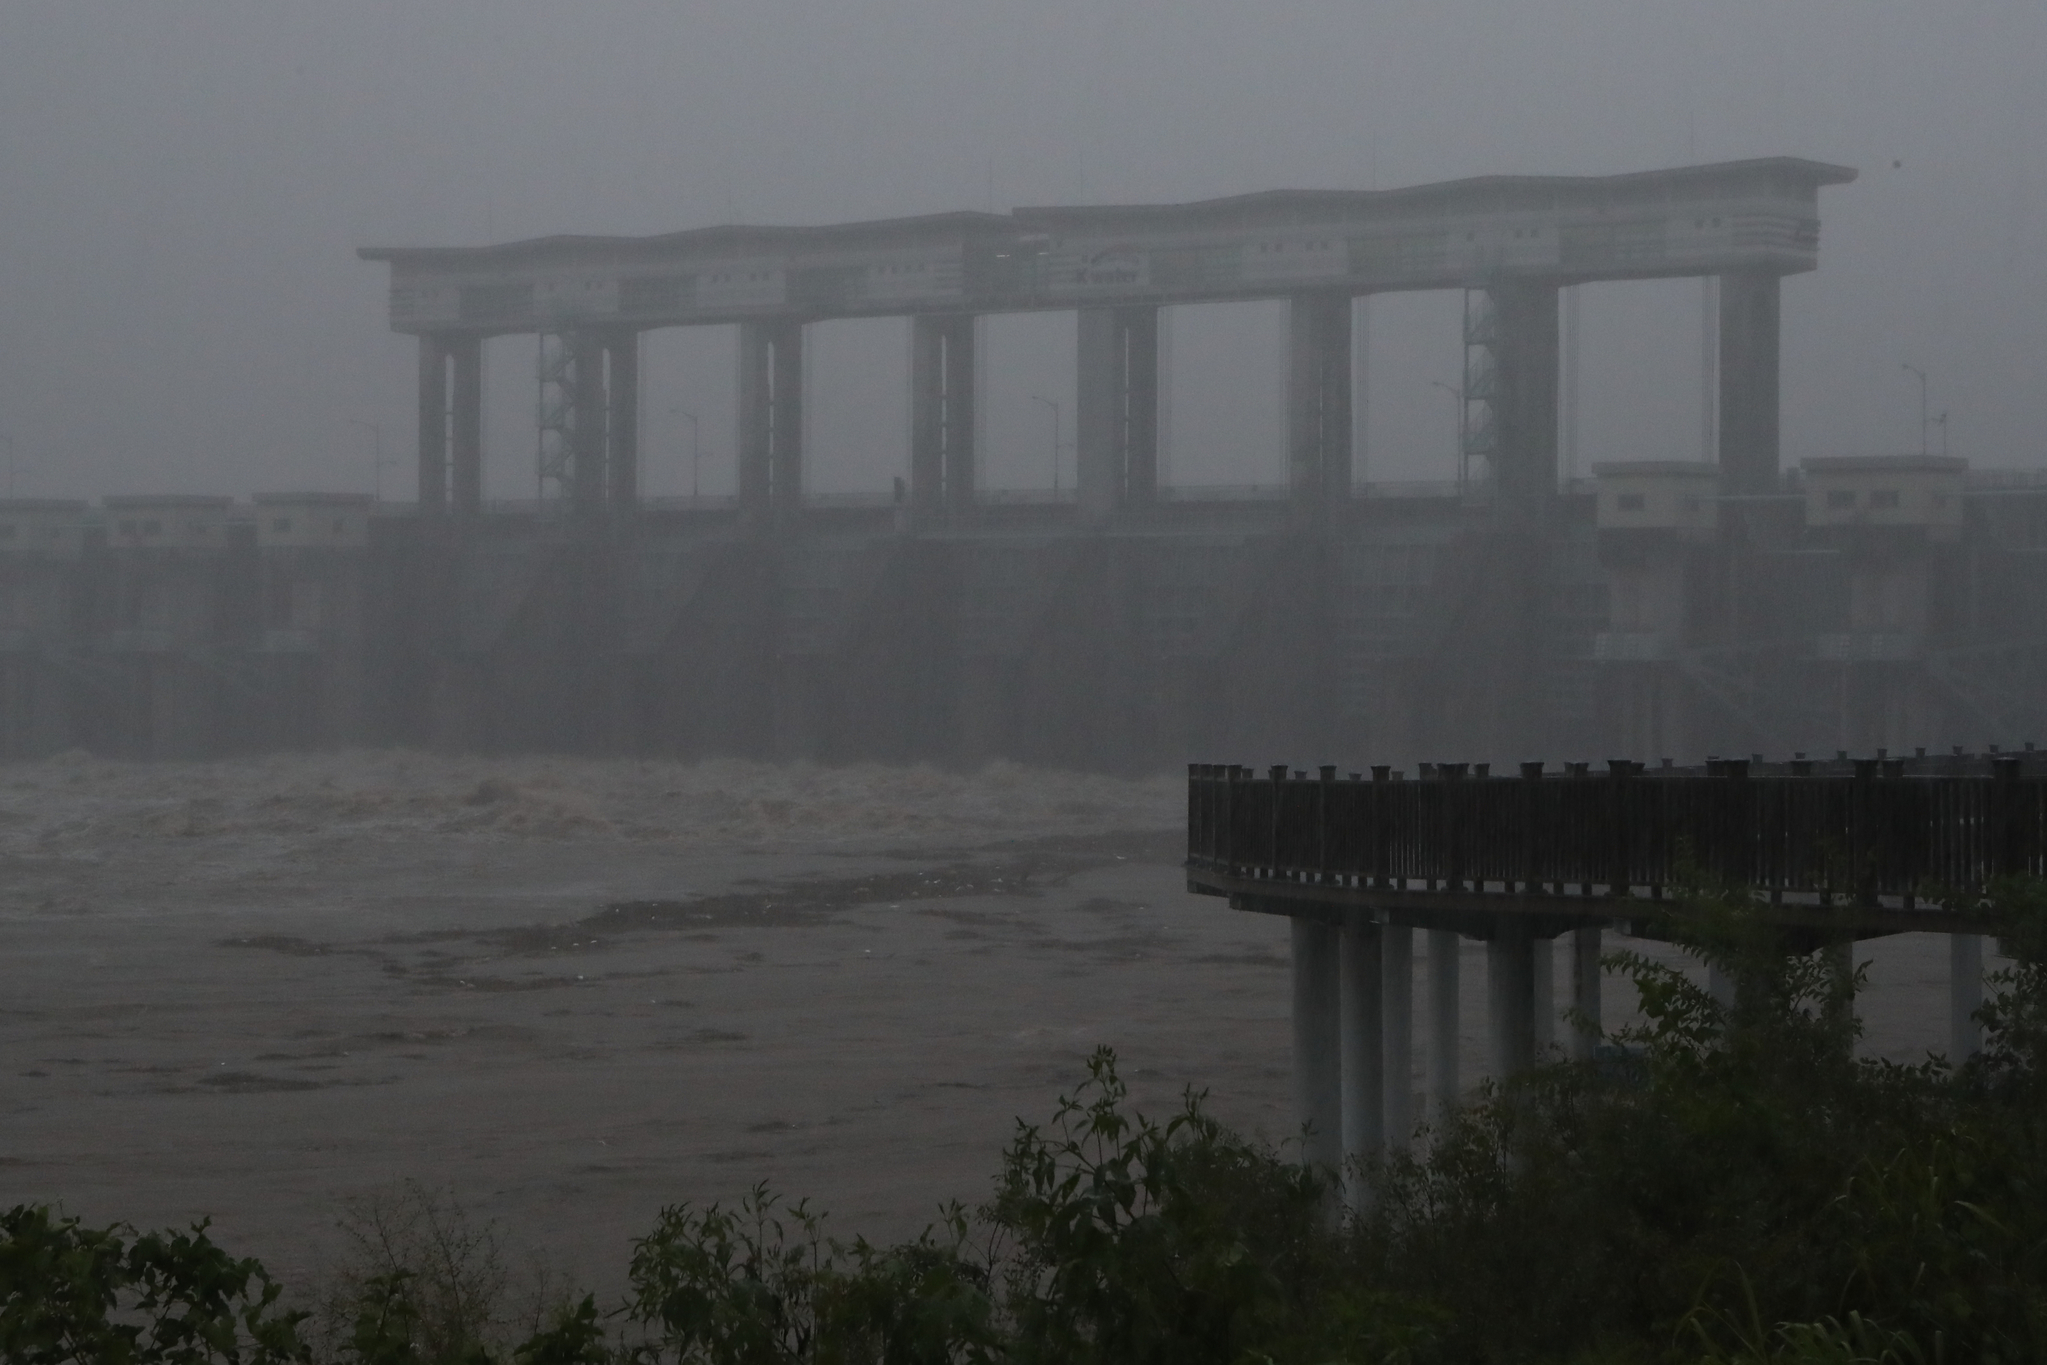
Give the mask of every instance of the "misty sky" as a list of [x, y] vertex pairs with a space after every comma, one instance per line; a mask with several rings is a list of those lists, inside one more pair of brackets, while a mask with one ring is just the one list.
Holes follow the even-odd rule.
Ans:
[[[1794, 154], [1860, 167], [1859, 183], [1823, 192], [1822, 268], [1785, 288], [1785, 457], [1917, 449], [1919, 365], [1958, 453], [1985, 467], [2047, 464], [2047, 4], [1860, 0], [1348, 0], [1008, 0], [666, 0], [4, 0], [0, 13], [0, 433], [15, 442], [17, 494], [371, 488], [371, 423], [383, 429], [386, 494], [412, 486], [413, 347], [384, 326], [384, 269], [354, 259], [357, 245], [463, 244], [559, 232], [650, 233], [727, 221], [801, 223], [1028, 204], [1191, 199], [1278, 187], [1387, 187], [1489, 173], [1603, 173], [1763, 155]], [[1685, 281], [1586, 290], [1579, 460], [1698, 456], [1700, 288]], [[1172, 310], [1171, 478], [1188, 483], [1251, 483], [1278, 477], [1280, 322], [1272, 304]], [[1457, 298], [1437, 293], [1371, 301], [1367, 478], [1426, 479], [1451, 473], [1453, 406], [1430, 382], [1458, 375]], [[905, 324], [883, 320], [813, 328], [810, 432], [816, 488], [884, 487], [906, 452]], [[1050, 398], [1071, 415], [1072, 315], [1048, 314], [987, 324], [989, 482], [1022, 488], [1051, 482]], [[650, 490], [688, 491], [686, 412], [699, 418], [704, 492], [731, 487], [731, 332], [705, 328], [650, 340], [645, 425]], [[493, 342], [488, 363], [489, 492], [515, 498], [533, 490], [532, 341]]]

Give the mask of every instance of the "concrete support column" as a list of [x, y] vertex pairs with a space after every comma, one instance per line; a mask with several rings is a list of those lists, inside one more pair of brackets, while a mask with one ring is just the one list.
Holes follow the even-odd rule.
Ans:
[[1154, 307], [1080, 309], [1079, 318], [1076, 432], [1079, 500], [1084, 516], [1099, 520], [1122, 510], [1148, 505], [1156, 500], [1158, 483], [1159, 383], [1158, 310]]
[[1326, 291], [1295, 296], [1290, 300], [1287, 421], [1290, 490], [1294, 507], [1302, 521], [1319, 523], [1349, 499], [1352, 475], [1352, 308], [1349, 294]]
[[1292, 1005], [1294, 1102], [1296, 1122], [1308, 1129], [1303, 1152], [1303, 1163], [1332, 1172], [1339, 1168], [1342, 1157], [1342, 1094], [1339, 1043], [1340, 976], [1339, 957], [1342, 930], [1301, 916], [1291, 919], [1293, 996]]
[[1428, 931], [1428, 1009], [1430, 1025], [1430, 1090], [1433, 1120], [1440, 1122], [1458, 1103], [1460, 1096], [1460, 1041], [1461, 937], [1453, 931], [1432, 930]]
[[[1854, 944], [1853, 938], [1842, 938], [1829, 943], [1822, 949], [1823, 959], [1839, 989], [1845, 992], [1852, 983], [1855, 969]], [[1845, 1033], [1852, 1030], [1855, 1020], [1853, 999], [1852, 995], [1843, 997], [1832, 1019]]]
[[1545, 1059], [1554, 1047], [1556, 1040], [1556, 1015], [1554, 987], [1554, 939], [1537, 937], [1531, 942], [1532, 990], [1532, 1042], [1535, 1056], [1538, 1060]]
[[627, 330], [609, 334], [604, 342], [607, 364], [608, 484], [609, 502], [613, 511], [631, 511], [639, 504], [639, 481], [640, 357], [639, 332]]
[[450, 351], [453, 362], [452, 463], [452, 508], [457, 517], [472, 517], [480, 513], [482, 500], [482, 338], [467, 337], [451, 342]]
[[1780, 347], [1781, 279], [1774, 273], [1742, 272], [1720, 276], [1718, 360], [1719, 386], [1718, 452], [1723, 490], [1732, 494], [1775, 493], [1779, 480]]
[[1532, 938], [1525, 925], [1506, 923], [1498, 927], [1487, 945], [1489, 1016], [1492, 1067], [1495, 1080], [1504, 1081], [1528, 1069], [1534, 1058], [1535, 963]]
[[572, 355], [573, 370], [571, 388], [574, 422], [574, 457], [569, 480], [572, 506], [578, 514], [595, 515], [605, 507], [606, 462], [608, 451], [608, 406], [605, 389], [605, 346], [600, 334], [586, 329], [569, 334], [566, 340]]
[[[1343, 1156], [1346, 1162], [1371, 1159], [1383, 1148], [1386, 1136], [1384, 1105], [1386, 1075], [1384, 1065], [1383, 930], [1365, 911], [1351, 911], [1342, 930], [1340, 978], [1341, 1043], [1340, 1048]], [[1354, 1206], [1361, 1191], [1353, 1184], [1350, 1191]]]
[[1982, 1025], [1972, 1016], [1983, 1003], [1983, 936], [1974, 934], [1950, 934], [1950, 1060], [1958, 1065], [1982, 1050]]
[[1559, 288], [1555, 283], [1539, 281], [1496, 286], [1488, 290], [1493, 307], [1496, 333], [1493, 409], [1494, 431], [1494, 470], [1502, 502], [1509, 511], [1527, 519], [1542, 520], [1557, 491], [1559, 392]]
[[1707, 987], [1709, 995], [1722, 1009], [1731, 1013], [1735, 1007], [1737, 995], [1734, 978], [1717, 964], [1709, 964], [1707, 974]]
[[1387, 926], [1383, 932], [1384, 1068], [1384, 1128], [1388, 1144], [1404, 1148], [1412, 1135], [1416, 1119], [1413, 1111], [1412, 1060], [1413, 1015], [1413, 929], [1408, 926]]
[[794, 515], [801, 507], [803, 394], [802, 321], [784, 319], [740, 325], [738, 480], [741, 508], [757, 522]]
[[1601, 970], [1602, 932], [1598, 926], [1576, 929], [1571, 936], [1572, 984], [1572, 1006], [1576, 1017], [1572, 1022], [1570, 1056], [1576, 1061], [1589, 1061], [1595, 1056], [1603, 1023]]
[[926, 521], [944, 515], [963, 516], [973, 509], [977, 479], [975, 442], [976, 414], [976, 319], [973, 315], [917, 316], [912, 324], [911, 506]]
[[803, 430], [804, 426], [804, 324], [797, 320], [786, 320], [777, 326], [774, 341], [771, 483], [772, 505], [778, 517], [792, 521], [801, 511], [804, 480]]
[[446, 511], [448, 491], [448, 423], [449, 389], [448, 364], [450, 344], [447, 338], [432, 333], [419, 336], [418, 431], [418, 506], [422, 515], [436, 515]]

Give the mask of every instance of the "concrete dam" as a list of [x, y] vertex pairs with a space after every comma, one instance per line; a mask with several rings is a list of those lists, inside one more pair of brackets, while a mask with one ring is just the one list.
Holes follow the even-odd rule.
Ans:
[[[975, 763], [994, 758], [1122, 772], [1205, 759], [1495, 760], [2011, 747], [2046, 731], [2047, 482], [1927, 454], [1781, 462], [1778, 439], [1780, 279], [1818, 266], [1818, 191], [1854, 172], [1791, 158], [1602, 177], [1491, 178], [1393, 191], [1274, 192], [1192, 204], [1025, 209], [804, 228], [719, 227], [650, 238], [557, 237], [488, 247], [365, 249], [389, 268], [392, 327], [419, 339], [419, 485], [408, 504], [333, 493], [0, 503], [0, 752], [19, 758], [76, 747], [153, 759], [341, 745]], [[1563, 479], [1558, 460], [1560, 290], [1592, 280], [1717, 278], [1717, 460], [1621, 462]], [[1286, 483], [1258, 489], [1173, 488], [1159, 477], [1160, 308], [1246, 298], [1287, 302]], [[1464, 290], [1463, 452], [1475, 476], [1454, 486], [1386, 487], [1360, 481], [1352, 454], [1353, 299], [1376, 292]], [[910, 433], [901, 478], [867, 498], [814, 498], [803, 482], [804, 330], [812, 321], [882, 315], [911, 319]], [[1076, 316], [1078, 486], [1069, 497], [998, 495], [980, 487], [975, 446], [977, 318], [1027, 310]], [[715, 325], [739, 328], [737, 496], [649, 501], [639, 489], [640, 336], [656, 328]], [[539, 337], [540, 500], [515, 507], [483, 502], [482, 348], [505, 336]]]

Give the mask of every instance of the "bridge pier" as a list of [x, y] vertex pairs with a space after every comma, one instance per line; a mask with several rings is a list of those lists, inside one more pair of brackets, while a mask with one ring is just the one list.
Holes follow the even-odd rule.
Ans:
[[1118, 512], [1150, 505], [1157, 498], [1159, 409], [1158, 308], [1146, 306], [1080, 309], [1078, 315], [1076, 445], [1078, 501], [1084, 518], [1102, 520]]
[[1387, 1145], [1403, 1149], [1409, 1144], [1415, 1123], [1412, 1076], [1413, 993], [1413, 928], [1405, 925], [1387, 925], [1384, 931], [1384, 982], [1385, 1022], [1384, 1051], [1384, 1131]]
[[1489, 1013], [1492, 1065], [1494, 1078], [1503, 1082], [1532, 1066], [1535, 1054], [1536, 961], [1533, 938], [1526, 925], [1507, 920], [1499, 924], [1487, 944]]
[[739, 477], [739, 501], [743, 513], [757, 526], [790, 520], [800, 512], [803, 474], [803, 322], [799, 319], [777, 319], [740, 325]]
[[976, 316], [969, 314], [917, 316], [912, 321], [911, 387], [912, 391], [910, 500], [913, 514], [922, 522], [967, 516], [974, 507], [976, 480], [975, 424]]
[[1322, 524], [1331, 511], [1347, 502], [1351, 491], [1353, 450], [1352, 391], [1352, 300], [1347, 292], [1321, 291], [1293, 295], [1289, 301], [1287, 432], [1290, 492], [1295, 510], [1303, 524]]
[[[1392, 957], [1385, 952], [1389, 931], [1372, 919], [1369, 911], [1350, 911], [1341, 932], [1341, 1038], [1340, 1043], [1343, 1155], [1346, 1163], [1371, 1159], [1383, 1149], [1388, 1131], [1386, 1098], [1391, 1071], [1387, 1064], [1387, 1026], [1398, 1016], [1384, 988], [1390, 981]], [[1345, 1193], [1354, 1208], [1360, 1205], [1362, 1185], [1348, 1180]]]
[[1452, 930], [1428, 930], [1428, 1005], [1430, 1025], [1430, 1090], [1433, 1121], [1439, 1122], [1458, 1105], [1460, 1097], [1460, 1016], [1461, 936]]
[[613, 512], [629, 512], [636, 508], [640, 498], [639, 475], [640, 344], [637, 330], [617, 330], [606, 333], [603, 340], [606, 369], [605, 399], [607, 411], [605, 422], [607, 435], [605, 455], [608, 503]]
[[1602, 932], [1596, 925], [1573, 930], [1571, 939], [1572, 1005], [1577, 1017], [1571, 1023], [1571, 1058], [1577, 1061], [1590, 1061], [1595, 1055], [1603, 1022], [1601, 966]]
[[1723, 492], [1733, 494], [1766, 494], [1779, 490], [1781, 277], [1773, 271], [1743, 271], [1719, 276], [1718, 397], [1718, 454]]
[[1959, 1064], [1982, 1050], [1982, 1026], [1973, 1016], [1984, 1000], [1983, 977], [1983, 936], [1976, 934], [1951, 934], [1949, 938], [1950, 960], [1950, 1061]]
[[470, 518], [480, 513], [482, 501], [482, 337], [463, 336], [447, 343], [453, 367], [451, 431], [452, 441], [452, 473], [450, 493], [454, 515]]
[[1552, 279], [1494, 285], [1487, 291], [1493, 306], [1495, 327], [1493, 393], [1494, 473], [1503, 506], [1531, 521], [1541, 522], [1557, 492], [1559, 394], [1560, 390], [1559, 285]]
[[1343, 1110], [1340, 1029], [1341, 974], [1339, 961], [1343, 931], [1317, 920], [1296, 916], [1291, 918], [1292, 977], [1292, 1045], [1294, 1108], [1297, 1124], [1305, 1128], [1303, 1163], [1330, 1172], [1339, 1171], [1343, 1156]]
[[422, 333], [418, 340], [418, 507], [422, 516], [434, 516], [446, 511], [448, 496], [448, 452], [449, 360], [453, 342], [440, 333]]

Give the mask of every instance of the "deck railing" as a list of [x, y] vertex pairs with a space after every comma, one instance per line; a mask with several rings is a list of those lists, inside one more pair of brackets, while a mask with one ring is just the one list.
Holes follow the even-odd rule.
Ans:
[[1871, 905], [1892, 897], [1906, 906], [1949, 893], [1978, 891], [2000, 875], [2047, 873], [2047, 777], [2026, 774], [2016, 757], [1974, 764], [1980, 775], [1907, 775], [1905, 761], [1864, 760], [1835, 765], [1787, 764], [1771, 775], [1755, 775], [1747, 761], [1714, 762], [1706, 772], [1652, 770], [1618, 760], [1596, 775], [1583, 764], [1560, 776], [1528, 763], [1519, 777], [1497, 777], [1459, 765], [1439, 765], [1419, 780], [1402, 780], [1385, 767], [1343, 778], [1330, 766], [1316, 774], [1199, 764], [1189, 766], [1189, 867], [1238, 879], [1474, 894], [1658, 895], [1693, 878], [1752, 888], [1771, 897]]

